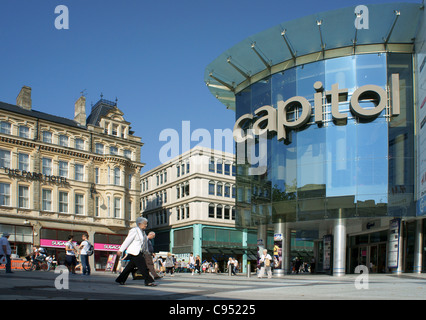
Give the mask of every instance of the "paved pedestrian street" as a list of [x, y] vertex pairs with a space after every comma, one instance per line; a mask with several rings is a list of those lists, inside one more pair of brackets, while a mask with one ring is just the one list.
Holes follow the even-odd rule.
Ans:
[[0, 270], [0, 300], [137, 300], [174, 300], [178, 301], [243, 300], [356, 300], [424, 300], [426, 296], [426, 275], [404, 274], [399, 276], [387, 274], [379, 274], [369, 275], [362, 283], [358, 275], [348, 275], [341, 277], [333, 277], [326, 275], [288, 275], [283, 278], [259, 279], [253, 274], [249, 279], [244, 275], [230, 276], [223, 274], [204, 274], [200, 275], [182, 274], [177, 274], [173, 277], [167, 276], [157, 281], [158, 287], [145, 287], [143, 281], [128, 279], [126, 285], [122, 286], [115, 283], [116, 274], [101, 272], [94, 272], [91, 276], [75, 275], [68, 274], [69, 281], [64, 277], [62, 283], [58, 277], [65, 275], [52, 271], [48, 272], [37, 271], [33, 272], [16, 271], [12, 274], [6, 274]]

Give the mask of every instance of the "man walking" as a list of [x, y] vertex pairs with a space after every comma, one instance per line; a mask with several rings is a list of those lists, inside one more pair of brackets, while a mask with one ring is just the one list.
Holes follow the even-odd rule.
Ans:
[[136, 220], [136, 226], [130, 230], [128, 235], [117, 253], [117, 257], [120, 257], [125, 250], [127, 250], [128, 257], [129, 261], [125, 268], [115, 281], [120, 284], [124, 285], [129, 275], [136, 266], [142, 275], [145, 281], [145, 286], [156, 286], [153, 279], [150, 275], [148, 271], [144, 256], [144, 250], [148, 247], [147, 243], [148, 239], [144, 231], [147, 228], [148, 220], [142, 217], [138, 217]]
[[151, 240], [155, 238], [155, 232], [151, 231], [152, 232], [149, 232], [147, 236], [148, 240], [147, 242], [148, 246], [148, 250], [144, 252], [144, 256], [147, 267], [149, 271], [154, 278], [155, 279], [159, 279], [161, 278], [157, 273], [154, 267], [153, 257], [154, 249]]
[[8, 240], [10, 234], [6, 232], [4, 232], [2, 237], [0, 239], [0, 265], [2, 260], [6, 259], [6, 263], [4, 263], [6, 266], [6, 273], [13, 273], [11, 270], [11, 258], [10, 260], [11, 253], [11, 249], [10, 244]]

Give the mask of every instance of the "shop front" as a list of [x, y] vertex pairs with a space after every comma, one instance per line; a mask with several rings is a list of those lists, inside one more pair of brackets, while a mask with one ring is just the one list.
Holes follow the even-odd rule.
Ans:
[[73, 244], [78, 245], [82, 240], [82, 235], [87, 233], [78, 231], [66, 230], [52, 229], [42, 228], [40, 232], [41, 232], [40, 242], [40, 246], [46, 249], [48, 255], [55, 255], [56, 261], [60, 264], [64, 264], [66, 255], [65, 246], [69, 236], [73, 234]]
[[105, 270], [107, 266], [108, 261], [111, 255], [115, 255], [120, 248], [126, 236], [122, 235], [106, 234], [98, 234], [98, 233], [94, 235], [94, 247], [95, 251], [94, 256], [95, 269], [98, 271]]

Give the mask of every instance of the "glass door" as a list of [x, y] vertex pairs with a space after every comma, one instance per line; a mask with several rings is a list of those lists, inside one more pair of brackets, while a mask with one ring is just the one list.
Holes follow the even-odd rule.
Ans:
[[369, 270], [369, 273], [375, 273], [377, 272], [378, 262], [378, 247], [377, 245], [373, 245], [371, 246], [370, 247], [369, 262], [368, 266]]

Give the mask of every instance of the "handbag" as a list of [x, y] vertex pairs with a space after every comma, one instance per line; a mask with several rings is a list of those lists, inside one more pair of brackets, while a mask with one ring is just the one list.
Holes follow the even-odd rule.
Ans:
[[270, 259], [266, 258], [265, 259], [265, 267], [270, 267]]
[[3, 255], [0, 259], [0, 264], [6, 264], [7, 262], [7, 260], [6, 255]]

